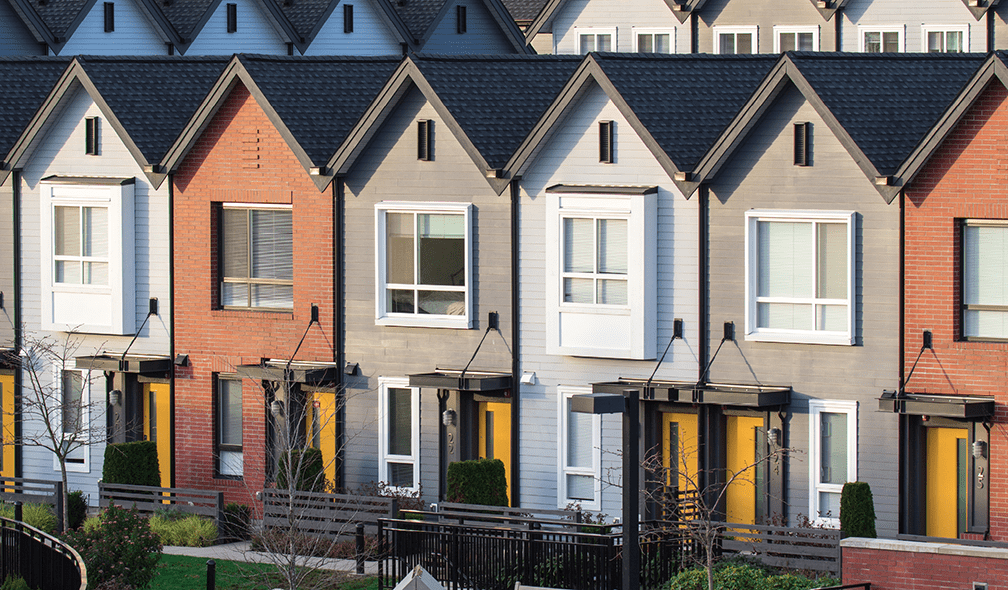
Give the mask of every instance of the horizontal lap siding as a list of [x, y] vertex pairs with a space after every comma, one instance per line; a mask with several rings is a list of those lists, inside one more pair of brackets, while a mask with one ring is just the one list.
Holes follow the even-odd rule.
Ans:
[[[348, 430], [354, 434], [347, 446], [347, 475], [350, 488], [369, 483], [378, 478], [378, 377], [400, 378], [446, 368], [462, 369], [468, 363], [484, 335], [489, 311], [499, 313], [499, 331], [488, 334], [469, 370], [511, 371], [510, 207], [509, 191], [498, 196], [433, 108], [414, 87], [398, 105], [358, 158], [346, 179], [345, 245], [346, 343], [347, 362], [360, 364], [362, 377], [355, 378], [347, 393], [353, 400], [348, 406]], [[384, 201], [472, 203], [473, 329], [375, 326], [376, 273], [375, 266], [375, 204]], [[439, 446], [438, 442], [440, 418], [435, 389], [421, 390], [421, 478], [424, 498], [433, 501], [438, 495]], [[434, 120], [434, 161], [417, 160], [417, 119]]]
[[819, 44], [818, 51], [834, 51], [836, 47], [835, 20], [825, 21], [821, 14], [809, 0], [751, 0], [739, 2], [738, 0], [712, 0], [705, 3], [699, 13], [698, 40], [698, 49], [700, 53], [714, 53], [714, 26], [757, 26], [758, 44], [757, 53], [772, 53], [774, 49], [774, 26], [790, 26], [817, 27], [819, 35]]
[[[546, 266], [555, 263], [561, 245], [546, 243], [546, 223], [554, 223], [546, 203], [556, 196], [547, 194], [544, 189], [555, 184], [584, 184], [658, 186], [657, 301], [657, 355], [662, 354], [672, 335], [673, 318], [684, 319], [685, 340], [676, 340], [654, 378], [683, 381], [695, 380], [699, 371], [697, 353], [698, 320], [697, 305], [697, 198], [686, 201], [623, 116], [594, 83], [582, 99], [570, 107], [569, 112], [535, 154], [523, 175], [520, 214], [520, 253], [521, 373], [535, 372], [538, 384], [521, 386], [521, 418], [522, 506], [544, 509], [563, 508], [558, 489], [560, 421], [558, 415], [557, 386], [590, 387], [592, 383], [617, 380], [621, 377], [647, 379], [655, 369], [657, 360], [640, 361], [551, 355], [547, 353], [547, 298], [555, 296], [547, 284]], [[614, 415], [602, 418], [603, 484], [602, 512], [614, 517], [621, 514], [621, 489], [607, 484], [619, 479], [622, 442], [621, 417]], [[616, 164], [598, 163], [598, 120], [615, 120]]]
[[13, 55], [44, 55], [41, 45], [35, 38], [17, 14], [9, 2], [0, 3], [0, 56]]
[[690, 34], [690, 21], [681, 24], [663, 0], [636, 0], [629, 2], [622, 0], [572, 0], [565, 3], [553, 20], [552, 29], [552, 37], [557, 54], [580, 54], [579, 38], [575, 27], [617, 28], [616, 46], [612, 49], [622, 52], [633, 52], [633, 39], [632, 30], [634, 26], [652, 29], [674, 29], [676, 39], [673, 53], [689, 53], [691, 49]]
[[104, 0], [98, 0], [93, 4], [91, 9], [59, 53], [63, 55], [93, 54], [98, 55], [167, 55], [166, 40], [133, 0], [115, 0], [114, 5], [114, 31], [106, 33], [104, 29]]
[[[256, 53], [274, 55], [287, 55], [286, 41], [279, 32], [275, 23], [258, 2], [250, 0], [221, 0], [209, 19], [200, 31], [194, 31], [195, 38], [185, 52], [186, 55], [229, 55], [233, 53]], [[227, 3], [237, 4], [237, 32], [227, 33]]]
[[[398, 55], [402, 53], [400, 42], [390, 29], [386, 19], [378, 13], [372, 0], [359, 0], [348, 2], [344, 0], [337, 5], [308, 48], [304, 55]], [[353, 32], [348, 34], [344, 32], [344, 4], [353, 4]]]
[[859, 25], [880, 26], [888, 26], [897, 25], [905, 27], [905, 46], [902, 50], [908, 52], [923, 52], [922, 25], [968, 25], [969, 41], [969, 51], [974, 52], [987, 52], [987, 25], [985, 20], [978, 21], [961, 0], [931, 0], [915, 3], [912, 10], [907, 10], [907, 3], [903, 0], [851, 0], [842, 10], [841, 36], [844, 51], [856, 52], [860, 51]]
[[[897, 421], [895, 415], [877, 412], [877, 400], [883, 390], [897, 387], [899, 376], [899, 204], [887, 205], [816, 112], [793, 87], [785, 90], [711, 183], [710, 208], [710, 336], [712, 348], [721, 340], [723, 322], [734, 321], [736, 342], [724, 344], [710, 370], [710, 381], [791, 386], [793, 391], [785, 425], [785, 444], [800, 451], [789, 458], [786, 503], [789, 522], [809, 513], [809, 447], [808, 400], [813, 399], [858, 401], [858, 479], [871, 483], [880, 536], [896, 534], [898, 501]], [[757, 342], [745, 340], [745, 211], [751, 209], [856, 211], [855, 288], [855, 346], [842, 346]], [[813, 122], [813, 166], [793, 167], [793, 122]]]
[[997, 402], [997, 411], [990, 438], [990, 520], [992, 537], [1002, 541], [1008, 538], [1008, 480], [1005, 438], [1006, 430], [1005, 392], [1008, 387], [1008, 344], [995, 342], [969, 342], [961, 340], [960, 310], [961, 258], [959, 219], [1008, 219], [1007, 167], [1008, 93], [999, 82], [993, 81], [938, 149], [906, 193], [905, 355], [903, 360], [906, 375], [917, 360], [923, 329], [933, 333], [933, 350], [922, 355], [907, 386], [908, 391], [940, 394], [993, 395]]
[[[243, 380], [245, 481], [239, 482], [214, 478], [212, 381], [214, 373], [233, 373], [237, 364], [257, 364], [260, 358], [290, 359], [309, 325], [311, 303], [319, 305], [320, 323], [311, 327], [296, 357], [299, 361], [334, 362], [335, 357], [332, 242], [333, 238], [332, 192], [319, 190], [245, 87], [238, 83], [200, 137], [174, 177], [175, 259], [177, 309], [176, 351], [189, 355], [190, 366], [176, 369], [175, 415], [176, 423], [176, 486], [224, 490], [227, 500], [254, 504], [252, 494], [263, 487], [267, 406], [262, 387], [250, 379]], [[215, 202], [264, 203], [292, 203], [294, 283], [294, 312], [267, 312], [218, 309], [215, 299], [217, 277], [212, 244], [216, 230], [210, 219]]]
[[[463, 54], [469, 53], [476, 54], [516, 53], [516, 51], [484, 4], [483, 0], [449, 0], [449, 6], [442, 20], [436, 24], [434, 30], [421, 50], [428, 53]], [[467, 31], [463, 34], [457, 33], [457, 5], [464, 5], [467, 10]], [[413, 31], [416, 36], [422, 36], [426, 31]]]

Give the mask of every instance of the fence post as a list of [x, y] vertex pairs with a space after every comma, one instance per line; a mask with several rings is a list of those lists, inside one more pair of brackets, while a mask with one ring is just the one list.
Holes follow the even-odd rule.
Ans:
[[216, 507], [217, 509], [216, 524], [219, 532], [224, 522], [224, 493], [219, 491], [216, 495]]
[[64, 493], [62, 483], [59, 482], [55, 484], [55, 496], [57, 505], [55, 510], [57, 517], [57, 530], [61, 533], [65, 531], [66, 515], [64, 512]]
[[365, 542], [364, 523], [356, 523], [356, 573], [362, 576], [365, 572]]
[[215, 561], [211, 559], [207, 561], [206, 586], [206, 590], [215, 590]]
[[379, 590], [384, 590], [385, 586], [385, 578], [384, 574], [385, 568], [385, 559], [387, 555], [387, 548], [384, 535], [384, 520], [379, 518], [377, 531], [378, 557], [379, 562], [378, 565], [378, 586]]
[[14, 505], [14, 519], [19, 522], [18, 530], [21, 530], [20, 523], [23, 522], [23, 506], [22, 502], [18, 501]]
[[399, 519], [399, 507], [398, 498], [392, 498], [391, 501], [390, 513], [390, 518], [395, 519]]

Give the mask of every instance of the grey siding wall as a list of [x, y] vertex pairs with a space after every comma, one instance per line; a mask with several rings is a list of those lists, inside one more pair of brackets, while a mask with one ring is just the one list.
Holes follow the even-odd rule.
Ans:
[[[340, 2], [333, 11], [306, 51], [304, 55], [399, 55], [402, 51], [398, 40], [389, 28], [383, 16], [378, 13], [378, 8], [369, 0], [359, 0], [354, 2]], [[344, 33], [343, 14], [345, 4], [352, 4], [354, 31], [350, 33]]]
[[251, 0], [234, 0], [230, 3], [237, 3], [237, 32], [227, 33], [227, 1], [220, 2], [208, 21], [198, 33], [195, 39], [186, 51], [186, 55], [229, 55], [233, 53], [259, 53], [273, 55], [287, 55], [286, 39], [281, 35], [274, 20], [266, 13], [259, 3]]
[[0, 349], [13, 347], [15, 334], [15, 316], [16, 294], [14, 290], [14, 244], [13, 227], [14, 223], [13, 212], [13, 175], [10, 175], [0, 186], [0, 250], [3, 254], [0, 260], [0, 291], [4, 296], [4, 307], [0, 312]]
[[[64, 99], [65, 104], [42, 137], [33, 147], [29, 160], [24, 167], [22, 181], [22, 243], [23, 319], [27, 330], [39, 337], [52, 336], [58, 339], [65, 333], [41, 331], [41, 270], [45, 265], [40, 259], [40, 180], [50, 175], [77, 176], [135, 177], [135, 198], [135, 302], [136, 326], [140, 326], [147, 313], [149, 297], [158, 297], [160, 315], [150, 319], [129, 352], [138, 354], [169, 355], [170, 306], [168, 232], [168, 182], [155, 191], [148, 183], [141, 169], [106, 120], [100, 129], [100, 156], [84, 156], [84, 118], [88, 116], [104, 117], [86, 92], [79, 86]], [[70, 474], [70, 487], [91, 494], [91, 503], [97, 503], [97, 482], [101, 477], [104, 445], [96, 444], [91, 447], [89, 472]], [[58, 479], [58, 470], [54, 470], [52, 452], [35, 447], [25, 447], [23, 453], [23, 471], [25, 478]], [[103, 350], [122, 351], [130, 344], [131, 336], [80, 334], [78, 347], [72, 357], [95, 354]], [[105, 415], [96, 408], [91, 417], [92, 421], [104, 427]], [[42, 424], [30, 421], [23, 424], [26, 432], [38, 431]], [[104, 379], [100, 379], [99, 389], [104, 391]]]
[[37, 41], [8, 2], [2, 2], [0, 6], [0, 55], [44, 55], [41, 44]]
[[166, 39], [153, 25], [151, 21], [133, 0], [116, 0], [115, 4], [114, 31], [109, 33], [104, 32], [104, 2], [96, 2], [59, 53], [62, 55], [95, 54], [114, 55], [167, 55]]
[[[736, 326], [736, 343], [726, 343], [711, 368], [711, 381], [793, 386], [793, 394], [785, 425], [786, 445], [801, 451], [788, 458], [786, 510], [792, 524], [798, 514], [809, 514], [809, 470], [811, 464], [807, 402], [811, 399], [858, 401], [858, 442], [857, 477], [872, 486], [880, 536], [897, 534], [898, 495], [897, 416], [878, 412], [876, 401], [884, 388], [895, 388], [899, 375], [899, 206], [886, 204], [842, 146], [796, 89], [785, 91], [710, 185], [710, 278], [711, 346], [717, 346], [723, 322], [732, 321]], [[855, 290], [855, 346], [845, 346], [753, 342], [745, 339], [744, 212], [750, 209], [801, 210], [835, 210], [856, 211]], [[813, 123], [814, 166], [793, 167], [793, 122]]]
[[616, 33], [615, 43], [612, 50], [622, 52], [634, 52], [634, 27], [655, 32], [674, 32], [675, 40], [672, 53], [690, 53], [690, 22], [680, 24], [663, 0], [634, 0], [630, 2], [623, 0], [568, 0], [552, 21], [552, 36], [554, 43], [554, 54], [580, 54], [578, 29], [595, 28], [600, 32]]
[[[363, 376], [349, 386], [346, 412], [349, 432], [346, 455], [347, 486], [355, 487], [378, 479], [379, 377], [395, 378], [442, 369], [463, 369], [486, 331], [488, 312], [498, 311], [500, 333], [489, 333], [470, 369], [511, 372], [510, 194], [497, 195], [423, 95], [413, 87], [360, 156], [346, 180], [345, 255], [346, 354], [348, 362], [359, 363]], [[375, 316], [376, 280], [375, 253], [375, 204], [384, 201], [471, 203], [473, 207], [471, 234], [473, 257], [473, 329], [376, 326]], [[438, 493], [439, 450], [438, 443], [440, 418], [435, 389], [422, 389], [421, 394], [421, 482], [425, 499], [436, 500]], [[434, 120], [434, 161], [418, 161], [416, 120]]]
[[[474, 53], [486, 54], [499, 53], [515, 53], [515, 51], [486, 7], [481, 0], [458, 0], [450, 2], [446, 13], [422, 48], [424, 52], [453, 54]], [[457, 32], [456, 5], [466, 5], [467, 32], [462, 35]]]
[[986, 22], [978, 22], [961, 0], [931, 0], [914, 3], [911, 10], [903, 0], [850, 0], [841, 12], [843, 16], [841, 33], [843, 51], [861, 52], [861, 27], [895, 27], [904, 31], [905, 41], [901, 51], [912, 52], [924, 51], [923, 27], [965, 27], [969, 38], [969, 51], [986, 52]]
[[714, 53], [714, 27], [726, 27], [757, 26], [757, 53], [773, 53], [774, 49], [774, 26], [802, 27], [815, 30], [818, 34], [819, 42], [818, 51], [831, 51], [836, 50], [835, 20], [825, 21], [822, 16], [808, 0], [741, 1], [736, 0], [708, 0], [701, 9], [697, 34], [698, 40], [698, 52], [703, 53]]
[[[563, 434], [559, 414], [558, 387], [590, 387], [592, 383], [614, 381], [622, 377], [647, 379], [655, 368], [657, 360], [631, 360], [553, 355], [547, 352], [547, 298], [556, 295], [547, 285], [547, 266], [557, 259], [561, 244], [547, 242], [547, 224], [558, 222], [551, 215], [548, 200], [558, 198], [544, 191], [554, 184], [581, 184], [658, 186], [657, 281], [657, 348], [659, 356], [672, 337], [673, 318], [684, 318], [685, 340], [676, 340], [654, 378], [661, 380], [695, 380], [698, 373], [697, 339], [699, 332], [697, 306], [697, 199], [686, 200], [615, 106], [593, 83], [534, 155], [523, 174], [519, 220], [521, 373], [536, 372], [537, 384], [521, 386], [521, 462], [522, 506], [551, 510], [566, 505], [558, 488], [560, 438]], [[621, 417], [615, 415], [602, 418], [602, 437], [596, 444], [602, 446], [602, 512], [611, 516], [621, 515], [621, 489], [610, 484], [621, 480]], [[615, 121], [616, 164], [598, 163], [598, 123], [601, 119]]]

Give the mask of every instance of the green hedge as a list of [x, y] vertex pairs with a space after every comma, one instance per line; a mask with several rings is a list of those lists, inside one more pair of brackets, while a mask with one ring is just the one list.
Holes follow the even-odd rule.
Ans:
[[[799, 574], [791, 573], [777, 574], [757, 565], [748, 565], [733, 563], [719, 563], [714, 566], [714, 590], [802, 590], [839, 585], [841, 580], [828, 577], [812, 578]], [[693, 568], [681, 572], [664, 586], [663, 590], [707, 590], [707, 572], [701, 568]]]
[[498, 459], [480, 459], [452, 463], [448, 466], [447, 477], [447, 495], [450, 502], [497, 506], [508, 506], [506, 473], [503, 462]]
[[161, 483], [156, 443], [151, 441], [139, 441], [135, 442], [110, 444], [106, 446], [102, 476], [103, 482], [109, 484], [124, 484], [129, 485], [160, 486]]
[[844, 484], [841, 494], [840, 511], [840, 520], [841, 530], [845, 532], [847, 536], [873, 538], [877, 537], [875, 525], [876, 518], [873, 501], [873, 496], [868, 483], [864, 482], [849, 482]]
[[281, 455], [276, 481], [277, 489], [288, 489], [288, 473], [287, 460], [291, 458], [291, 464], [296, 471], [300, 464], [299, 472], [291, 474], [295, 476], [295, 489], [300, 491], [325, 492], [327, 483], [324, 471], [324, 463], [321, 450], [311, 447], [301, 449], [295, 449]]

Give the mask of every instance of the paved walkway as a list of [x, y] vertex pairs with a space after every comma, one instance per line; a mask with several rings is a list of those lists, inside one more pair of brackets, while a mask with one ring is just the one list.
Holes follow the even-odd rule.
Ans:
[[[203, 547], [164, 546], [163, 553], [173, 555], [182, 555], [208, 559], [258, 563], [268, 563], [272, 561], [268, 553], [251, 550], [251, 541], [240, 542]], [[313, 567], [335, 571], [356, 572], [356, 561], [351, 559], [315, 558], [307, 558]], [[369, 575], [377, 574], [378, 566], [376, 561], [365, 562], [365, 573]]]

